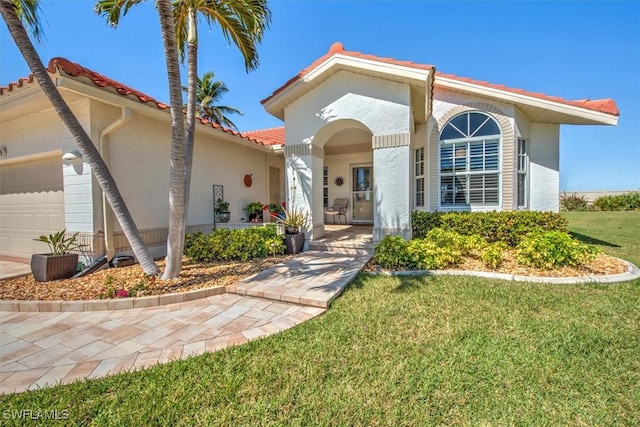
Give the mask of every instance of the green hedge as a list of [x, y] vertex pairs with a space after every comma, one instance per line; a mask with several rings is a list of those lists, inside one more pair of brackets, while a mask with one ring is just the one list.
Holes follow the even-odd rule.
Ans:
[[186, 235], [184, 252], [188, 259], [195, 262], [209, 262], [221, 260], [226, 261], [235, 260], [246, 261], [250, 259], [265, 257], [284, 253], [285, 247], [282, 237], [277, 235], [277, 228], [274, 223], [266, 226], [235, 230], [223, 229], [214, 230], [211, 234], [206, 235], [201, 232]]
[[473, 212], [433, 212], [413, 211], [412, 216], [413, 239], [424, 238], [431, 229], [441, 228], [459, 233], [466, 236], [473, 235], [478, 235], [490, 243], [500, 241], [505, 243], [514, 248], [526, 234], [536, 232], [544, 232], [551, 231], [568, 232], [568, 221], [558, 213], [533, 211]]
[[611, 196], [604, 196], [597, 198], [594, 202], [595, 207], [603, 211], [619, 211], [640, 210], [640, 192], [630, 192], [626, 194]]
[[596, 247], [582, 243], [572, 238], [569, 234], [558, 232], [545, 232], [547, 233], [532, 234], [525, 237], [517, 246], [517, 259], [520, 264], [545, 269], [550, 269], [568, 266], [576, 267], [581, 264], [586, 264], [593, 260], [600, 251]]

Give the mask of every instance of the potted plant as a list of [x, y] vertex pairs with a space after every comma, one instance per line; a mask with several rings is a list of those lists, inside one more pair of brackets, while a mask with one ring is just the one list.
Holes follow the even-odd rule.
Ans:
[[227, 223], [230, 219], [229, 203], [219, 198], [216, 200], [215, 211], [217, 222], [223, 223]]
[[285, 210], [284, 211], [284, 219], [274, 215], [273, 216], [276, 220], [284, 226], [285, 232], [285, 242], [288, 254], [296, 254], [302, 252], [305, 240], [304, 233], [301, 232], [303, 227], [307, 225], [308, 219], [308, 215], [304, 212], [302, 208], [290, 208]]
[[285, 217], [285, 212], [283, 207], [277, 204], [273, 203], [272, 203], [268, 205], [268, 209], [271, 217], [275, 219], [284, 219]]
[[248, 216], [250, 222], [262, 222], [263, 204], [260, 202], [250, 202], [245, 209]]
[[46, 236], [40, 236], [36, 241], [47, 243], [50, 249], [50, 253], [44, 254], [33, 254], [31, 260], [31, 267], [32, 273], [35, 279], [40, 282], [46, 282], [51, 280], [64, 279], [73, 276], [77, 269], [78, 265], [78, 254], [70, 252], [80, 249], [84, 246], [77, 243], [78, 232], [69, 237], [65, 237], [66, 229], [57, 233]]

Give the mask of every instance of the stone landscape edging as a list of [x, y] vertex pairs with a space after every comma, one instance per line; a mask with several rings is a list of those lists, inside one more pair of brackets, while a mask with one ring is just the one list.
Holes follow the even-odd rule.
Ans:
[[[134, 309], [160, 306], [191, 301], [225, 293], [227, 288], [223, 285], [178, 293], [142, 297], [68, 301], [64, 300], [45, 301], [39, 300], [0, 300], [0, 311], [17, 312], [74, 312]], [[640, 278], [640, 268], [625, 260], [620, 259], [627, 267], [627, 272], [614, 275], [606, 275], [563, 277], [522, 276], [511, 274], [480, 271], [462, 270], [440, 270], [368, 271], [366, 274], [391, 276], [446, 275], [469, 276], [520, 282], [556, 284], [603, 283], [616, 283], [628, 281]]]
[[482, 271], [460, 270], [418, 270], [386, 271], [382, 270], [368, 271], [367, 274], [376, 275], [392, 276], [445, 275], [470, 276], [511, 281], [535, 283], [558, 284], [602, 283], [616, 283], [628, 281], [640, 278], [640, 269], [633, 264], [625, 260], [617, 258], [627, 266], [627, 272], [613, 275], [595, 275], [585, 276], [563, 277], [525, 276], [513, 274], [499, 273]]
[[198, 289], [186, 292], [138, 297], [89, 300], [55, 300], [51, 301], [41, 300], [0, 300], [0, 311], [19, 312], [72, 312], [95, 311], [105, 311], [144, 308], [160, 306], [191, 301], [225, 293], [225, 286], [220, 286]]

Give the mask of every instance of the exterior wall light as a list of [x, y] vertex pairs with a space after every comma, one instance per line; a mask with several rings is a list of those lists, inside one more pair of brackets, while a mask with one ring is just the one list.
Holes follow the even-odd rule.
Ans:
[[63, 154], [62, 159], [68, 161], [72, 161], [82, 159], [82, 155], [77, 151], [70, 151], [72, 152], [67, 152]]

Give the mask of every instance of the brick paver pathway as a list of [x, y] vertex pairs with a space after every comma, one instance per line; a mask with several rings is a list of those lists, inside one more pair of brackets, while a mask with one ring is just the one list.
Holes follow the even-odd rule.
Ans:
[[0, 393], [12, 393], [87, 378], [95, 378], [200, 354], [243, 343], [287, 329], [325, 312], [325, 308], [344, 288], [368, 260], [368, 256], [352, 256], [319, 252], [306, 253], [242, 281], [236, 289], [228, 289], [247, 294], [250, 288], [262, 288], [260, 297], [227, 293], [187, 302], [155, 307], [120, 310], [84, 312], [0, 312]]

